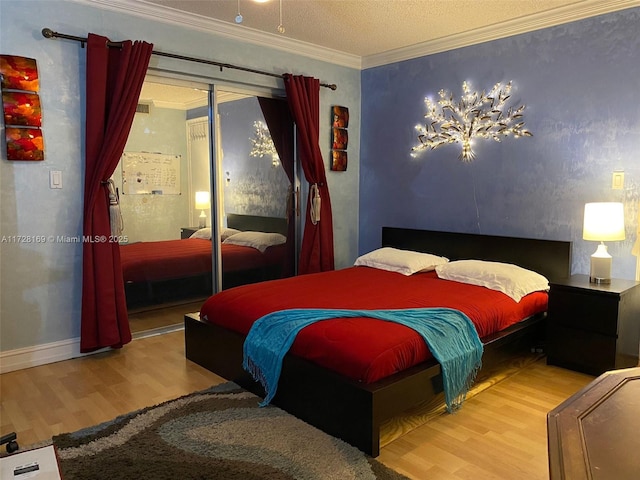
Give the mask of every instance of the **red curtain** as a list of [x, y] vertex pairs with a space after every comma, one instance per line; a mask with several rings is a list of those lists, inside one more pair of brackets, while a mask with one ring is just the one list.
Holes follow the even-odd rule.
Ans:
[[86, 88], [86, 150], [83, 228], [83, 278], [80, 352], [88, 352], [105, 347], [120, 348], [131, 340], [118, 243], [111, 238], [108, 190], [107, 181], [115, 169], [123, 152], [134, 116], [137, 103], [154, 45], [143, 42], [123, 41], [120, 48], [108, 47], [108, 38], [89, 33], [87, 45]]
[[302, 274], [334, 270], [334, 255], [332, 217], [331, 205], [323, 161], [319, 145], [319, 94], [320, 84], [319, 80], [309, 77], [284, 74], [284, 80], [288, 104], [297, 127], [298, 146], [301, 164], [307, 181], [311, 186], [316, 185], [321, 199], [320, 218], [316, 225], [310, 218], [312, 199], [308, 198], [303, 237], [301, 248], [298, 273]]
[[293, 193], [294, 171], [294, 124], [286, 100], [258, 97], [258, 101], [282, 166], [290, 182], [290, 189], [286, 212], [287, 224], [287, 239], [286, 246], [287, 252], [283, 268], [283, 277], [293, 276], [295, 272], [294, 260], [295, 256], [295, 211]]

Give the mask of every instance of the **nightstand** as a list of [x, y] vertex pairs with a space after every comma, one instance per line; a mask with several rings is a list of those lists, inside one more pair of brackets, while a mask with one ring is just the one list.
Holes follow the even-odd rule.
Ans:
[[186, 239], [188, 238], [200, 228], [198, 227], [182, 227], [181, 230], [181, 239]]
[[598, 376], [607, 370], [637, 366], [640, 346], [640, 282], [630, 280], [614, 279], [607, 285], [589, 283], [589, 275], [574, 275], [567, 279], [550, 283], [547, 325], [547, 363]]

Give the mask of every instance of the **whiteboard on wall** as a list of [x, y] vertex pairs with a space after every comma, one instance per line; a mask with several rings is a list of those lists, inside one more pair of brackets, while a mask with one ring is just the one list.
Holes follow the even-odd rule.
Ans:
[[121, 159], [122, 171], [122, 186], [124, 194], [156, 194], [173, 195], [180, 194], [180, 179], [181, 155], [140, 152], [124, 152]]

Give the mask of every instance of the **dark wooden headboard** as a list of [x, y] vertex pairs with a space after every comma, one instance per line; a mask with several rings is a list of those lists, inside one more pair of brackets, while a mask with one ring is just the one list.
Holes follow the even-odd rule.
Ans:
[[285, 218], [256, 216], [252, 215], [232, 214], [227, 214], [227, 227], [243, 231], [254, 231], [274, 233], [280, 233], [286, 236], [287, 234], [287, 221]]
[[383, 227], [382, 232], [382, 245], [401, 249], [417, 251], [445, 256], [451, 260], [473, 259], [511, 263], [537, 272], [552, 280], [557, 280], [570, 277], [572, 242], [486, 235], [410, 229], [405, 228]]

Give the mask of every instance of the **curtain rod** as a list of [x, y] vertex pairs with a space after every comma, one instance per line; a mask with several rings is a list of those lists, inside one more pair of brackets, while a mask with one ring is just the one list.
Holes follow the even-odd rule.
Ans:
[[[232, 69], [278, 78], [284, 78], [284, 74], [277, 74], [235, 65], [181, 55], [169, 53], [161, 52], [153, 50], [152, 53], [154, 55], [182, 60], [216, 66], [218, 66], [222, 72], [223, 68]], [[81, 43], [83, 49], [89, 38], [85, 38], [56, 32], [48, 28], [43, 28], [42, 33], [43, 37], [51, 39], [60, 38], [77, 41]], [[333, 84], [320, 83], [320, 86], [328, 88], [332, 90], [337, 90], [337, 85]], [[106, 46], [118, 48], [123, 44], [120, 42], [113, 42], [109, 41]]]

